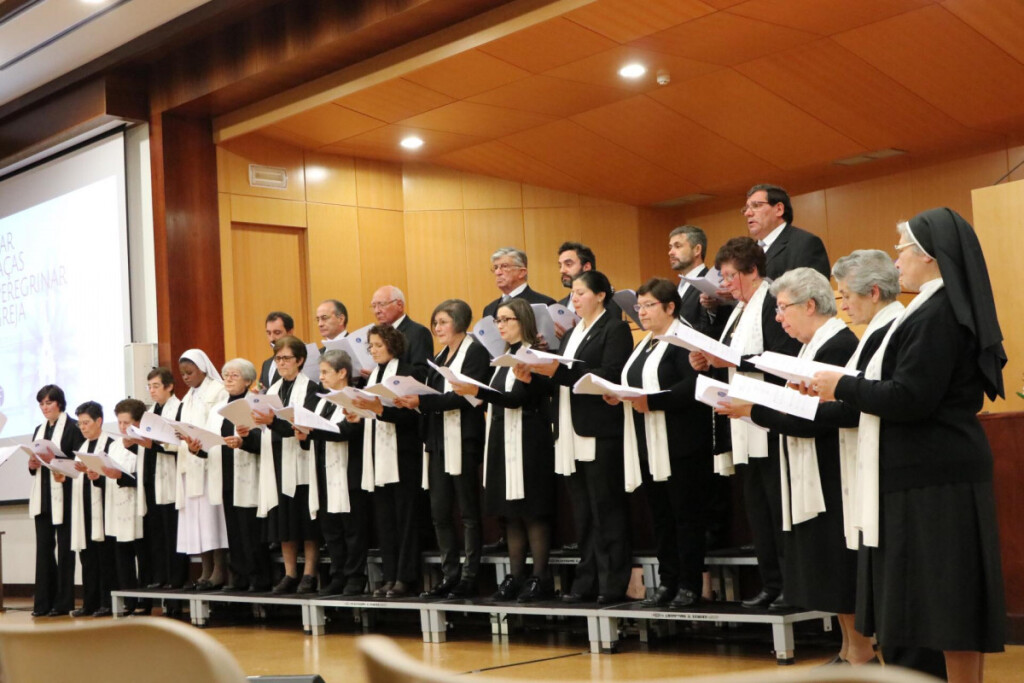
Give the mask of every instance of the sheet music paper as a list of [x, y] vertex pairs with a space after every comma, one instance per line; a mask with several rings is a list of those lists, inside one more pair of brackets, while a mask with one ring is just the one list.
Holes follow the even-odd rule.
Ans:
[[61, 450], [59, 445], [48, 439], [38, 439], [31, 442], [28, 446], [34, 454], [38, 455], [43, 454], [47, 454], [54, 457], [63, 456], [67, 456]]
[[371, 369], [376, 365], [371, 356], [368, 349], [368, 334], [373, 325], [371, 324], [361, 328], [349, 334], [346, 338], [349, 342], [351, 350], [355, 353], [355, 358], [362, 369]]
[[531, 304], [533, 310], [539, 335], [546, 341], [549, 346], [557, 346], [557, 338], [553, 320], [547, 306], [543, 304]]
[[[716, 380], [706, 375], [698, 374], [695, 390], [695, 399], [714, 408], [718, 406], [718, 404], [728, 400], [729, 384]], [[768, 429], [757, 424], [748, 417], [743, 417], [739, 419], [763, 431], [769, 431]]]
[[566, 306], [559, 303], [555, 303], [548, 306], [549, 313], [553, 321], [557, 324], [562, 326], [566, 330], [572, 327], [580, 321], [581, 317], [571, 310]]
[[622, 399], [629, 398], [635, 398], [660, 392], [651, 392], [638, 388], [617, 384], [600, 377], [592, 373], [587, 373], [576, 382], [571, 389], [573, 393], [585, 395], [606, 395]]
[[372, 370], [373, 364], [367, 365], [363, 365], [361, 358], [353, 346], [350, 336], [339, 339], [324, 341], [324, 347], [328, 350], [338, 350], [346, 352], [349, 356], [352, 362], [352, 372], [354, 377], [359, 376], [364, 368]]
[[186, 435], [190, 438], [199, 441], [203, 450], [208, 451], [214, 447], [226, 445], [226, 442], [222, 436], [208, 430], [183, 422], [174, 422], [176, 430]]
[[[240, 427], [251, 429], [255, 429], [259, 427], [252, 417], [252, 409], [249, 403], [243, 400], [236, 400], [228, 403], [217, 410], [217, 413], [234, 425], [236, 429]], [[263, 398], [267, 398], [264, 394]]]
[[354, 394], [345, 392], [349, 387], [339, 390], [334, 390], [318, 395], [321, 397], [343, 408], [346, 413], [353, 414], [365, 419], [375, 419], [376, 415], [371, 411], [355, 407], [353, 400]]
[[341, 433], [338, 425], [301, 406], [290, 406], [276, 412], [276, 415], [292, 424], [296, 428], [308, 432], [314, 429], [336, 433]]
[[627, 289], [617, 291], [613, 294], [612, 298], [628, 316], [633, 321], [640, 327], [643, 327], [640, 321], [638, 312], [634, 308], [637, 303], [637, 296], [634, 290]]
[[837, 372], [851, 376], [859, 374], [857, 370], [843, 367], [768, 351], [749, 359], [755, 366], [765, 372], [785, 379], [791, 383], [798, 384], [802, 383], [810, 384], [816, 372]]
[[735, 366], [739, 366], [742, 358], [740, 352], [688, 326], [677, 326], [677, 331], [675, 335], [660, 335], [655, 338], [692, 351], [701, 351], [706, 352]]
[[80, 477], [82, 473], [75, 469], [75, 460], [68, 458], [55, 458], [49, 463], [42, 464], [53, 471], [73, 479]]
[[[177, 435], [172, 422], [163, 417], [147, 411], [140, 420], [140, 424], [137, 430], [141, 437], [169, 444], [178, 444], [181, 440]], [[136, 428], [132, 427], [128, 429], [131, 431]]]
[[729, 386], [729, 400], [736, 400], [761, 405], [785, 413], [810, 420], [814, 419], [819, 403], [819, 398], [801, 394], [795, 390], [747, 377], [741, 374], [735, 374]]
[[266, 414], [280, 410], [284, 407], [283, 403], [278, 395], [266, 394], [247, 394], [244, 400], [251, 410], [262, 414]]
[[32, 449], [23, 444], [0, 448], [0, 467], [11, 457], [15, 454], [22, 451], [29, 455], [33, 454]]
[[319, 365], [320, 349], [318, 345], [314, 343], [306, 343], [307, 356], [302, 369], [303, 374], [314, 383], [319, 383]]
[[503, 354], [506, 346], [506, 342], [501, 337], [493, 317], [489, 316], [485, 316], [478, 321], [468, 332], [481, 343], [488, 352], [491, 358], [495, 358]]
[[549, 363], [554, 360], [566, 365], [571, 366], [573, 363], [582, 362], [577, 359], [563, 356], [531, 348], [520, 347], [514, 354], [505, 353], [491, 361], [491, 365], [495, 367], [513, 367], [520, 363], [524, 363], [528, 365], [544, 365]]
[[[434, 369], [450, 383], [471, 384], [486, 389], [490, 389], [489, 385], [480, 382], [468, 376], [453, 370], [449, 367], [445, 366], [439, 366], [428, 359], [428, 365]], [[470, 396], [463, 396], [472, 406], [476, 407], [482, 404], [483, 400]]]
[[690, 277], [682, 276], [681, 280], [687, 283], [702, 293], [708, 295], [714, 299], [720, 301], [726, 300], [718, 295], [718, 290], [722, 288], [721, 277], [719, 272], [716, 268], [712, 268], [703, 276], [694, 278]]
[[126, 467], [103, 452], [89, 453], [79, 451], [75, 453], [76, 457], [92, 471], [98, 474], [105, 476], [103, 468], [118, 470], [130, 477], [135, 478], [134, 476]]

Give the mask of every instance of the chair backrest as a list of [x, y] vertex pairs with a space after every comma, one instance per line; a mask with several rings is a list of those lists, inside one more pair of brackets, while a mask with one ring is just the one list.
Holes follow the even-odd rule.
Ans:
[[102, 620], [46, 625], [22, 625], [0, 624], [0, 679], [5, 683], [63, 683], [107, 683], [112, 680], [128, 680], [134, 683], [167, 683], [185, 681], [201, 681], [205, 683], [245, 683], [246, 677], [229, 651], [212, 637], [195, 628], [172, 620], [140, 617], [120, 620]]
[[[645, 681], [635, 680], [631, 683], [757, 683], [940, 683], [939, 679], [913, 671], [887, 666], [780, 667], [766, 663], [766, 668], [754, 671], [703, 676], [654, 679]], [[360, 638], [357, 643], [370, 683], [465, 683], [465, 675], [438, 669], [422, 663], [407, 654], [392, 640], [384, 636], [368, 635]], [[499, 678], [487, 676], [487, 683], [535, 683], [536, 678]]]

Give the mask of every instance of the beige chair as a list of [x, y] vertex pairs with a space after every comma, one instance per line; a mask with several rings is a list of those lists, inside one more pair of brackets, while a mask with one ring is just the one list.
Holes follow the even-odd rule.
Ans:
[[246, 677], [229, 651], [212, 637], [193, 627], [171, 620], [156, 618], [133, 618], [48, 625], [22, 625], [0, 624], [0, 680], [4, 683], [108, 683], [112, 681], [130, 681], [134, 683], [178, 683], [182, 681], [209, 683], [246, 683]]
[[[936, 678], [908, 670], [893, 667], [871, 666], [854, 667], [844, 666], [810, 668], [780, 667], [767, 663], [764, 670], [703, 676], [654, 679], [646, 681], [633, 680], [629, 683], [762, 683], [939, 683]], [[370, 683], [466, 683], [466, 675], [448, 672], [423, 664], [407, 654], [392, 640], [384, 636], [366, 635], [357, 640]], [[536, 683], [537, 678], [499, 678], [487, 676], [486, 683]]]

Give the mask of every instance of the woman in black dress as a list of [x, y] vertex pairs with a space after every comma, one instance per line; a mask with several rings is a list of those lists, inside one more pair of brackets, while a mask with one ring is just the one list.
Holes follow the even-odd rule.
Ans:
[[[522, 364], [513, 368], [497, 367], [487, 389], [471, 384], [453, 383], [453, 390], [461, 396], [476, 397], [490, 404], [484, 480], [486, 513], [505, 519], [511, 571], [493, 596], [494, 600], [528, 602], [552, 598], [554, 594], [553, 581], [548, 570], [551, 536], [550, 518], [554, 511], [555, 490], [553, 445], [549, 413], [550, 381], [531, 374], [529, 368]], [[512, 299], [499, 306], [495, 318], [499, 332], [507, 345], [506, 350], [510, 354], [537, 344], [538, 335], [534, 315], [529, 303], [521, 299]], [[526, 561], [527, 547], [533, 556], [533, 573], [526, 579]]]
[[[982, 681], [985, 652], [1002, 652], [1005, 639], [1005, 608], [994, 494], [992, 452], [977, 416], [984, 399], [1004, 395], [1002, 371], [1006, 358], [984, 257], [972, 227], [951, 209], [931, 209], [900, 225], [897, 264], [903, 289], [918, 292], [902, 317], [895, 321], [863, 377], [848, 377], [835, 373], [818, 373], [812, 387], [825, 399], [838, 398], [867, 414], [860, 426], [860, 440], [877, 446], [877, 530], [877, 544], [871, 551], [870, 575], [860, 577], [856, 626], [864, 633], [876, 633], [880, 645], [891, 647], [926, 647], [944, 651], [949, 681]], [[866, 459], [870, 452], [862, 448], [857, 457]]]

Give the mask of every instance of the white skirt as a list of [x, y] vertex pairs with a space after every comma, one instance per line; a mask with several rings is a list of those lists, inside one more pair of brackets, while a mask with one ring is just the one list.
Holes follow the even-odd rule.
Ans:
[[228, 548], [227, 533], [223, 506], [210, 504], [208, 494], [208, 478], [204, 475], [204, 490], [202, 496], [186, 497], [184, 506], [179, 512], [177, 543], [177, 552], [192, 555], [198, 554], [212, 550]]

